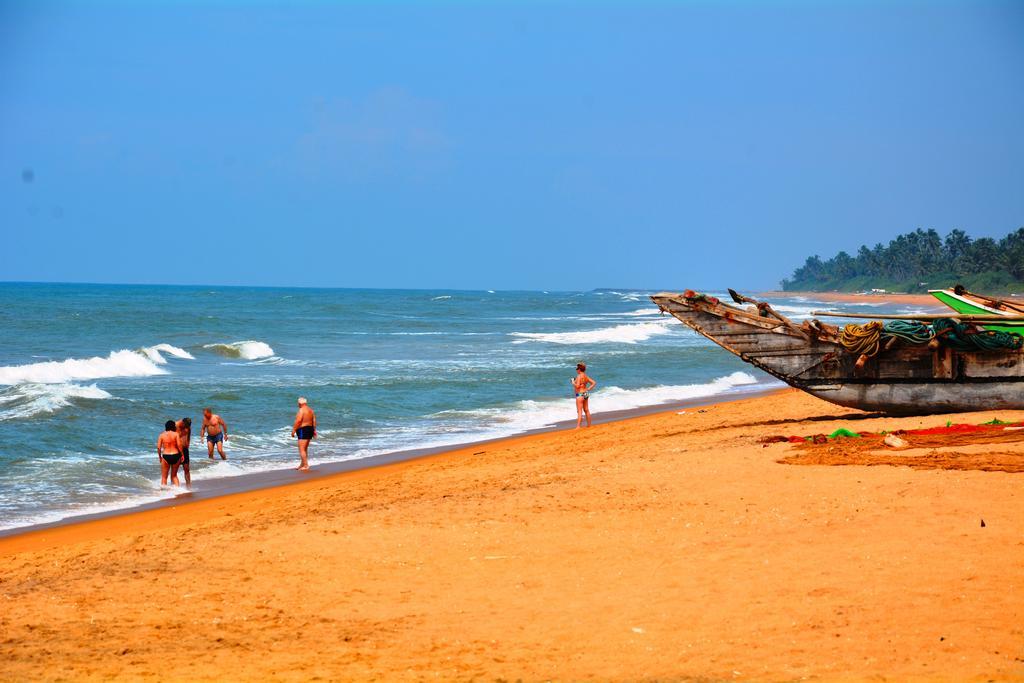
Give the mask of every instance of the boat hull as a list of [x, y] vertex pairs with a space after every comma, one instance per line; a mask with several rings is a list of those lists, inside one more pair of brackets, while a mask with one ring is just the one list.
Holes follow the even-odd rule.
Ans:
[[798, 387], [817, 397], [835, 404], [867, 411], [875, 411], [895, 415], [911, 415], [1008, 409], [1019, 410], [1024, 408], [1020, 395], [1024, 390], [1024, 383], [1017, 381], [972, 382], [959, 382], [939, 383], [933, 382], [870, 384], [857, 384], [848, 382]]
[[931, 349], [926, 345], [887, 348], [871, 358], [861, 359], [845, 351], [834, 334], [797, 325], [768, 308], [740, 308], [722, 303], [712, 298], [664, 293], [650, 297], [661, 310], [671, 314], [692, 329], [735, 355], [792, 386], [830, 402], [843, 406], [898, 415], [906, 415], [1000, 409], [1024, 409], [1024, 350], [988, 353], [955, 352], [948, 348]]

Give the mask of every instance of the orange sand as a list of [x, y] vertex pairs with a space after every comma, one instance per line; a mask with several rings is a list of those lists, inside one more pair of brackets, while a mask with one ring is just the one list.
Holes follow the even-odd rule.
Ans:
[[[609, 423], [581, 432], [560, 432], [521, 438], [408, 463], [0, 540], [0, 679], [301, 680], [544, 680], [969, 680], [1024, 680], [1024, 474], [884, 466], [791, 466], [775, 462], [794, 449], [786, 443], [763, 447], [755, 441], [764, 434], [912, 428], [944, 423], [947, 418], [866, 418], [789, 390], [772, 396]], [[1024, 413], [976, 413], [955, 421], [1021, 420]]]

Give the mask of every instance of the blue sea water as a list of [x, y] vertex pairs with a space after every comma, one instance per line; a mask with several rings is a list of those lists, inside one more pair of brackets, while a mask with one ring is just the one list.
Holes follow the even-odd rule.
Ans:
[[[193, 480], [211, 481], [244, 473], [291, 467], [298, 461], [290, 431], [297, 396], [305, 395], [319, 415], [320, 435], [311, 448], [311, 464], [357, 459], [397, 450], [455, 444], [514, 434], [576, 417], [570, 383], [576, 362], [585, 361], [599, 386], [591, 401], [595, 413], [759, 390], [775, 382], [657, 311], [642, 291], [543, 292], [298, 289], [27, 284], [0, 284], [0, 528], [11, 528], [137, 505], [178, 493], [161, 487], [154, 443], [166, 420], [192, 416], [197, 437], [203, 406], [210, 406], [229, 423], [228, 462], [206, 460], [205, 445], [193, 440]], [[798, 299], [773, 301], [797, 320], [822, 304]]]

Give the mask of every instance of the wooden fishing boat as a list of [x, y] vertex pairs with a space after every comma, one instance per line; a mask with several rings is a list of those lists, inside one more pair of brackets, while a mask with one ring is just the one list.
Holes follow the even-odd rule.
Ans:
[[[960, 314], [979, 315], [994, 315], [1002, 317], [1024, 316], [1024, 301], [1018, 302], [975, 294], [958, 285], [954, 289], [929, 290], [930, 294], [938, 300]], [[987, 330], [992, 330], [1008, 332], [1024, 333], [1024, 321], [1019, 322], [989, 323], [982, 325]]]
[[[975, 325], [1005, 319], [1005, 315], [905, 316], [867, 316], [859, 314], [831, 314], [862, 318], [879, 318], [866, 324], [850, 324], [841, 328], [814, 319], [798, 324], [774, 310], [770, 304], [729, 291], [736, 305], [726, 304], [716, 298], [687, 290], [684, 294], [664, 292], [650, 297], [662, 312], [668, 312], [690, 328], [754, 366], [792, 386], [837, 405], [901, 415], [1000, 409], [1024, 409], [1024, 338], [1014, 334], [980, 330]], [[1023, 315], [1012, 322], [1024, 321]]]

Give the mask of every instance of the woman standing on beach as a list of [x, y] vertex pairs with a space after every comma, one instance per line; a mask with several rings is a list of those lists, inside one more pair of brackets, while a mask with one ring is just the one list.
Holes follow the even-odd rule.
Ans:
[[585, 413], [587, 427], [591, 426], [591, 417], [589, 407], [590, 390], [591, 392], [596, 385], [596, 381], [589, 377], [586, 373], [586, 366], [583, 362], [576, 365], [577, 375], [572, 381], [574, 389], [576, 405], [578, 414], [577, 425], [576, 429], [580, 428]]
[[176, 423], [172, 420], [168, 420], [165, 424], [165, 430], [158, 438], [157, 446], [158, 458], [161, 465], [161, 486], [166, 486], [169, 472], [173, 484], [178, 487], [179, 483], [177, 471], [182, 458], [182, 451], [181, 440], [176, 428]]

